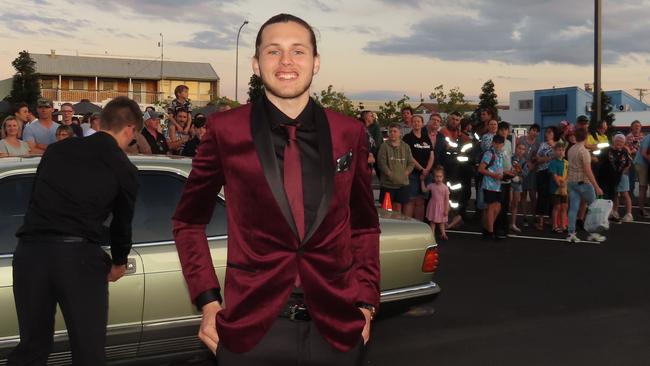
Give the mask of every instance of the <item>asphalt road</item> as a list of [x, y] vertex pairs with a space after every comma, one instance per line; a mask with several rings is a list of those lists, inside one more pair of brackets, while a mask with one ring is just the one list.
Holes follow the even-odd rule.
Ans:
[[[650, 365], [650, 222], [612, 225], [606, 243], [567, 244], [560, 235], [527, 230], [522, 235], [497, 242], [482, 241], [470, 224], [458, 232], [451, 232], [449, 241], [440, 243], [441, 263], [435, 278], [442, 288], [442, 293], [435, 299], [408, 307], [386, 308], [374, 324], [373, 337], [368, 347], [367, 365], [405, 366], [432, 365], [528, 365]], [[201, 365], [214, 365], [210, 361]]]

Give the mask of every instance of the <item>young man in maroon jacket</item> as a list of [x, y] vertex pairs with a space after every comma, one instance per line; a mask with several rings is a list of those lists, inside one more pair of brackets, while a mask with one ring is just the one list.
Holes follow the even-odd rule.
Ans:
[[[199, 337], [217, 356], [220, 365], [271, 365], [282, 364], [359, 365], [370, 333], [370, 323], [379, 304], [379, 225], [372, 195], [367, 140], [363, 125], [348, 117], [321, 108], [309, 96], [309, 87], [320, 65], [314, 32], [306, 21], [291, 15], [281, 14], [268, 19], [257, 35], [253, 71], [264, 80], [265, 96], [245, 106], [211, 116], [174, 217], [174, 234], [179, 255], [192, 300], [204, 312]], [[208, 245], [205, 230], [222, 186], [228, 201], [228, 254], [223, 304]]]

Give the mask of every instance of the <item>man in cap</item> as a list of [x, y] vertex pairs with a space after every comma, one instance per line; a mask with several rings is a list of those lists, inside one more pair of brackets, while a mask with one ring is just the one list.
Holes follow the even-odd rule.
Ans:
[[168, 154], [169, 148], [167, 141], [163, 134], [159, 132], [160, 128], [160, 121], [161, 117], [159, 113], [155, 111], [146, 111], [143, 116], [144, 126], [141, 133], [147, 141], [151, 149], [152, 154]]
[[59, 124], [53, 121], [52, 117], [53, 111], [53, 105], [52, 101], [45, 99], [40, 99], [38, 102], [38, 113], [39, 119], [26, 126], [23, 132], [23, 140], [29, 145], [31, 153], [38, 154], [42, 154], [46, 149], [49, 144], [56, 142], [56, 131], [59, 126]]

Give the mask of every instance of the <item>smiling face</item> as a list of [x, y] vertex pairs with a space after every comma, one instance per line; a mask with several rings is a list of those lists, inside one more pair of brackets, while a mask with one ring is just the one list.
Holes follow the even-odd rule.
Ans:
[[303, 26], [295, 22], [290, 21], [285, 23], [277, 23], [269, 25], [262, 32], [259, 50], [259, 56], [253, 58], [253, 69], [256, 75], [261, 76], [268, 99], [307, 99], [309, 95], [309, 89], [314, 75], [318, 73], [320, 64], [319, 57], [313, 55], [314, 49], [310, 39], [310, 32]]
[[10, 137], [17, 137], [18, 135], [19, 130], [19, 126], [17, 121], [12, 119], [8, 119], [4, 124], [4, 132], [5, 136]]
[[68, 125], [72, 124], [72, 119], [74, 112], [73, 108], [71, 106], [65, 105], [67, 106], [62, 106], [60, 110], [62, 114], [63, 118], [63, 122]]
[[492, 134], [496, 134], [498, 127], [498, 122], [495, 120], [490, 120], [488, 124], [488, 132]]

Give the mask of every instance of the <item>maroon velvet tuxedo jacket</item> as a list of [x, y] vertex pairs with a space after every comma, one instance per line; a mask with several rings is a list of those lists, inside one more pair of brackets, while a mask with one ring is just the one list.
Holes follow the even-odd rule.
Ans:
[[223, 185], [227, 202], [228, 236], [228, 254], [224, 292], [225, 308], [217, 315], [217, 329], [221, 344], [233, 352], [247, 352], [261, 340], [281, 311], [293, 289], [296, 276], [300, 275], [305, 301], [315, 324], [324, 338], [338, 350], [347, 351], [359, 343], [365, 319], [355, 304], [360, 301], [379, 307], [379, 225], [371, 188], [371, 172], [367, 164], [368, 150], [365, 128], [362, 123], [337, 113], [315, 107], [315, 119], [324, 191], [313, 225], [306, 227], [305, 239], [300, 241], [278, 168], [271, 137], [271, 129], [262, 101], [210, 116], [204, 138], [193, 161], [193, 166], [174, 217], [174, 236], [182, 267], [192, 300], [205, 291], [220, 287], [216, 277], [206, 238], [205, 227], [212, 215], [218, 194]]

